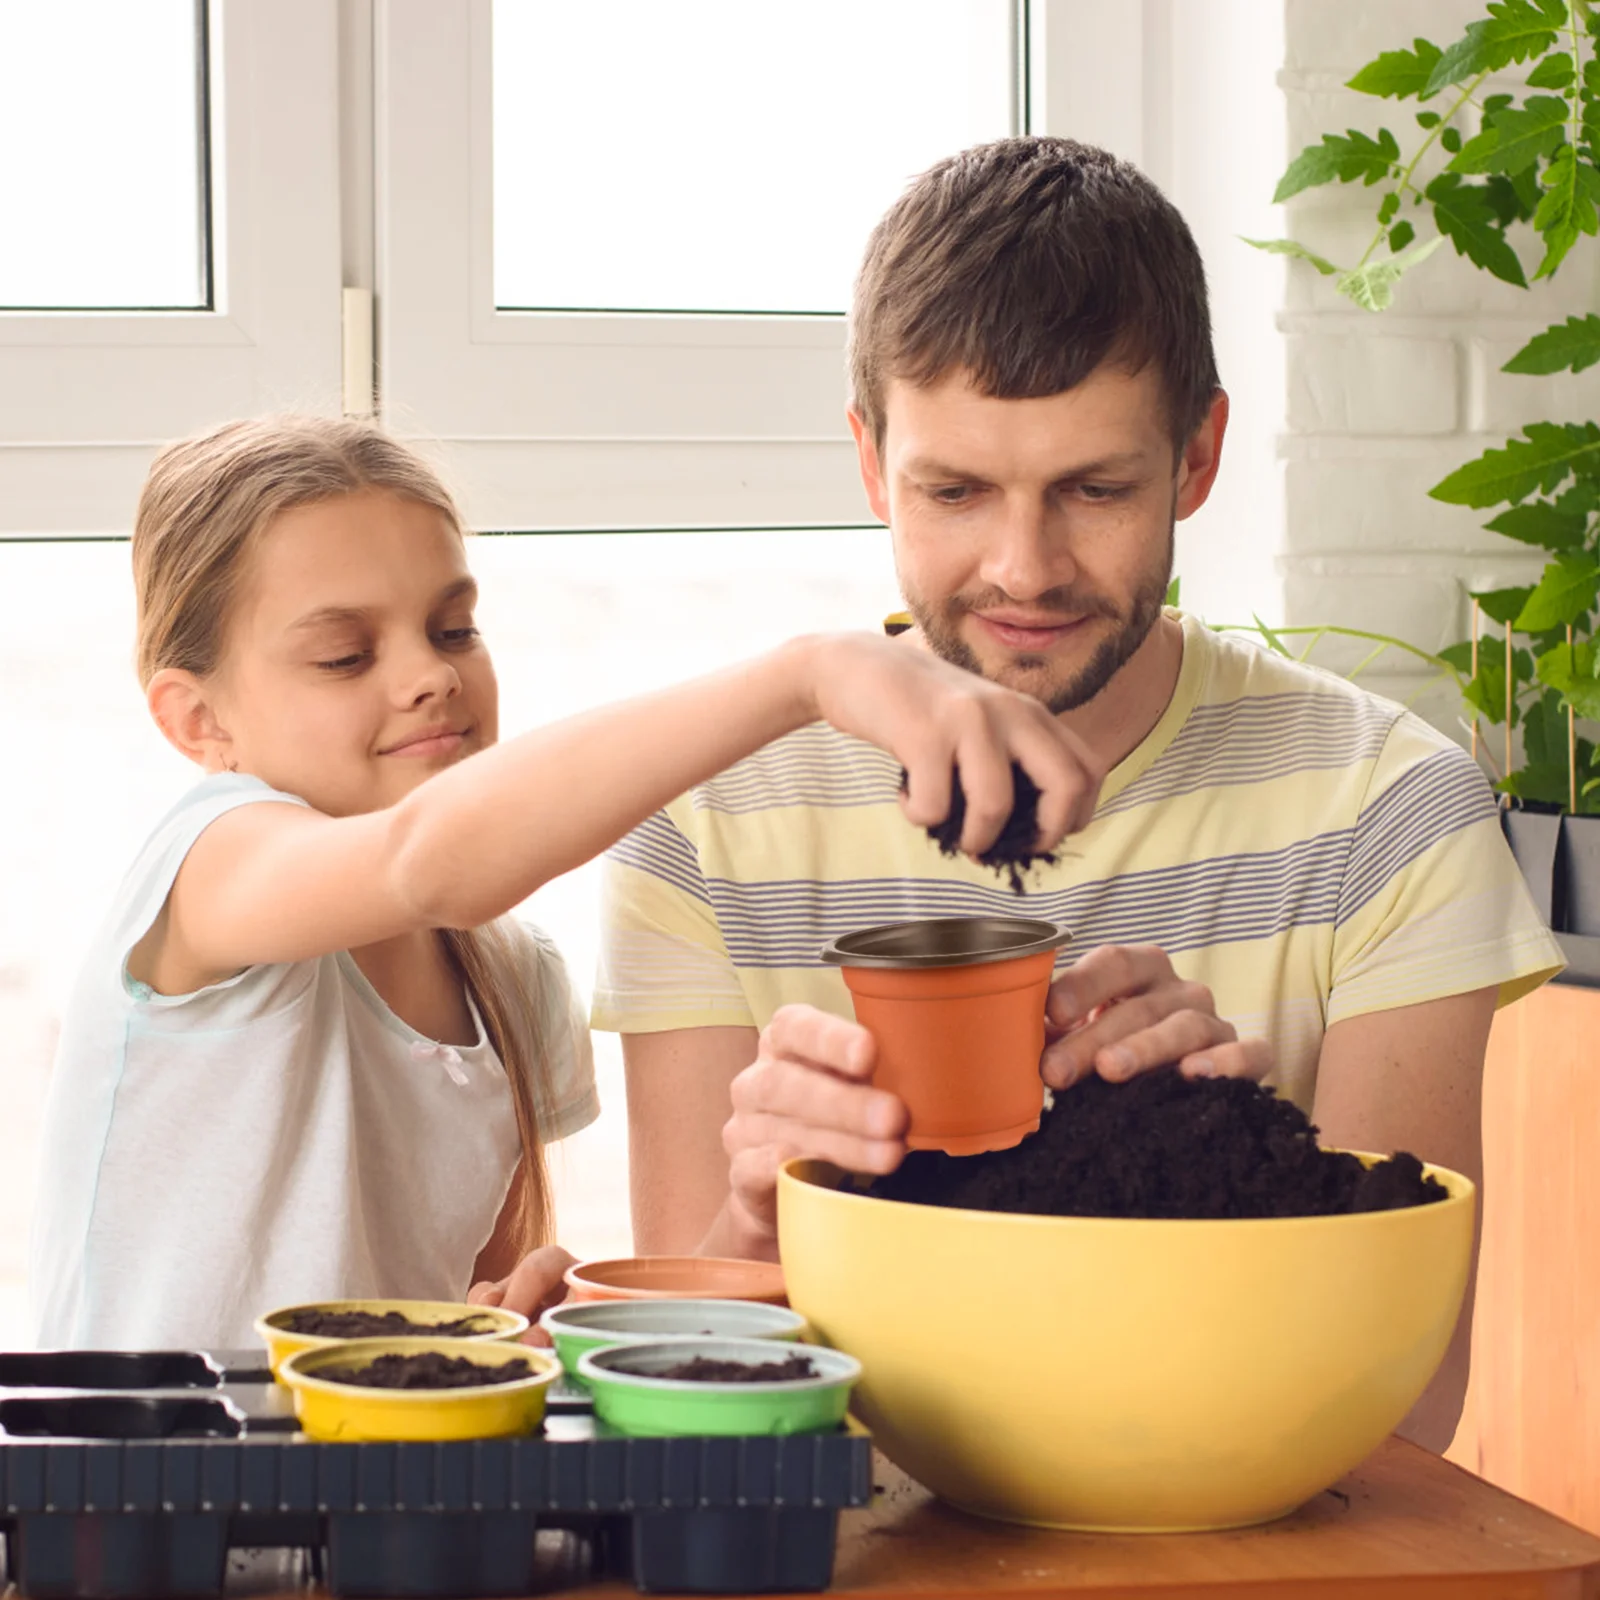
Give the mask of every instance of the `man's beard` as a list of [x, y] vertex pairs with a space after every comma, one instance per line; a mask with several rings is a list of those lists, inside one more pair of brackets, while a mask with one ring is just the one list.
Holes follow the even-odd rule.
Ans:
[[1140, 582], [1126, 611], [1105, 596], [1067, 586], [1045, 592], [1027, 603], [1029, 611], [1075, 618], [1103, 617], [1118, 625], [1098, 645], [1087, 663], [1066, 681], [1035, 688], [1039, 674], [1048, 674], [1051, 666], [1046, 656], [1026, 654], [1014, 656], [1000, 672], [986, 672], [972, 648], [959, 636], [960, 621], [970, 612], [1017, 604], [1001, 590], [993, 588], [951, 598], [936, 609], [906, 587], [905, 600], [926, 642], [935, 653], [949, 663], [1041, 699], [1054, 715], [1078, 708], [1096, 697], [1140, 648], [1159, 618], [1170, 585], [1173, 560], [1173, 539], [1170, 529], [1163, 561]]

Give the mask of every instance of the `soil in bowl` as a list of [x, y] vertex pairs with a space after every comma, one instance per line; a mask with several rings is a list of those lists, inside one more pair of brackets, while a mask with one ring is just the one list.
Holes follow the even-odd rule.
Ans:
[[[760, 1383], [798, 1381], [819, 1376], [815, 1363], [806, 1356], [795, 1355], [780, 1361], [754, 1363], [697, 1356], [663, 1368], [638, 1372], [634, 1375], [679, 1381], [710, 1383]], [[628, 1367], [618, 1366], [616, 1371], [627, 1372]]]
[[298, 1335], [345, 1339], [381, 1337], [461, 1337], [489, 1332], [493, 1324], [479, 1314], [436, 1322], [417, 1322], [400, 1312], [343, 1311], [304, 1306], [275, 1320], [282, 1331]]
[[[1056, 862], [1056, 853], [1035, 850], [1038, 829], [1037, 810], [1041, 792], [1022, 765], [1012, 762], [1014, 797], [1012, 810], [998, 837], [978, 858], [981, 863], [1008, 877], [1012, 892], [1020, 896], [1026, 891], [1025, 872], [1036, 864]], [[950, 809], [944, 821], [926, 830], [944, 855], [958, 856], [967, 803], [958, 771], [953, 774]], [[902, 790], [908, 785], [908, 775], [902, 770]]]
[[316, 1377], [332, 1382], [367, 1388], [415, 1390], [439, 1390], [504, 1384], [534, 1376], [533, 1364], [520, 1357], [490, 1365], [432, 1350], [403, 1354], [392, 1352], [379, 1355], [366, 1364], [351, 1367], [319, 1366]]
[[1056, 1096], [1036, 1132], [1011, 1149], [955, 1158], [935, 1150], [912, 1151], [895, 1173], [873, 1180], [865, 1192], [880, 1198], [982, 1211], [1126, 1218], [1209, 1219], [1314, 1216], [1393, 1209], [1444, 1200], [1448, 1191], [1406, 1151], [1369, 1166], [1351, 1153], [1320, 1148], [1315, 1128], [1298, 1108], [1248, 1079], [1186, 1078], [1171, 1067], [1115, 1084], [1095, 1076]]

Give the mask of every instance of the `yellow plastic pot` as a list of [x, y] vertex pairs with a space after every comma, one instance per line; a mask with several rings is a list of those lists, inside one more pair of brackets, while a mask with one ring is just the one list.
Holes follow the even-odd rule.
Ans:
[[[949, 1502], [980, 1515], [1052, 1527], [1122, 1531], [1185, 1531], [1257, 1524], [1290, 1512], [1362, 1461], [1401, 1421], [1438, 1368], [1456, 1321], [1466, 1282], [1473, 1224], [1474, 1186], [1456, 1173], [1428, 1168], [1451, 1192], [1446, 1200], [1422, 1207], [1346, 1216], [1257, 1220], [1159, 1221], [1005, 1215], [876, 1200], [837, 1189], [838, 1172], [824, 1163], [789, 1162], [779, 1176], [779, 1238], [790, 1299], [820, 1340], [858, 1357], [865, 1369], [851, 1406], [895, 1463]], [[983, 1357], [976, 1376], [950, 1359], [953, 1334]]]
[[504, 1309], [459, 1303], [401, 1299], [353, 1299], [306, 1303], [278, 1308], [259, 1317], [253, 1327], [267, 1347], [270, 1368], [277, 1377], [283, 1360], [300, 1351], [344, 1346], [352, 1341], [344, 1338], [292, 1333], [282, 1325], [295, 1313], [304, 1311], [389, 1313], [398, 1312], [417, 1323], [448, 1323], [469, 1315], [479, 1320], [483, 1331], [451, 1337], [472, 1342], [516, 1341], [530, 1326], [526, 1316]]
[[[300, 1351], [284, 1361], [278, 1377], [293, 1392], [296, 1415], [305, 1434], [322, 1441], [441, 1441], [521, 1435], [536, 1431], [543, 1420], [548, 1386], [561, 1374], [561, 1365], [550, 1352], [524, 1346], [445, 1339], [408, 1338], [342, 1341], [331, 1348]], [[358, 1367], [385, 1353], [415, 1353], [435, 1350], [491, 1368], [522, 1358], [534, 1369], [531, 1376], [509, 1382], [443, 1390], [404, 1390], [369, 1388], [327, 1380], [329, 1369]]]

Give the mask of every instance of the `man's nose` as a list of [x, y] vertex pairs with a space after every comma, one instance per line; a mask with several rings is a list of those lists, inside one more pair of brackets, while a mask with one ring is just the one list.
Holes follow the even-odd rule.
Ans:
[[985, 545], [980, 561], [980, 577], [984, 584], [1001, 590], [1017, 601], [1030, 601], [1051, 589], [1072, 583], [1077, 571], [1058, 539], [1053, 539], [1048, 507], [1039, 499], [1018, 497], [1006, 500], [1000, 517], [984, 533]]

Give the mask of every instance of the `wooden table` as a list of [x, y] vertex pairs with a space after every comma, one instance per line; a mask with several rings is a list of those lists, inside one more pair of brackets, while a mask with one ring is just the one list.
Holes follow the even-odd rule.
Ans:
[[[832, 1594], [897, 1600], [1046, 1600], [1053, 1596], [1115, 1600], [1177, 1600], [1181, 1597], [1318, 1600], [1347, 1596], [1360, 1600], [1600, 1600], [1600, 1540], [1409, 1444], [1393, 1439], [1358, 1470], [1292, 1516], [1261, 1528], [1203, 1535], [1081, 1535], [1013, 1527], [952, 1511], [880, 1458], [876, 1480], [883, 1490], [869, 1510], [844, 1513]], [[636, 1592], [626, 1585], [608, 1583], [571, 1591], [574, 1600], [623, 1600]]]

